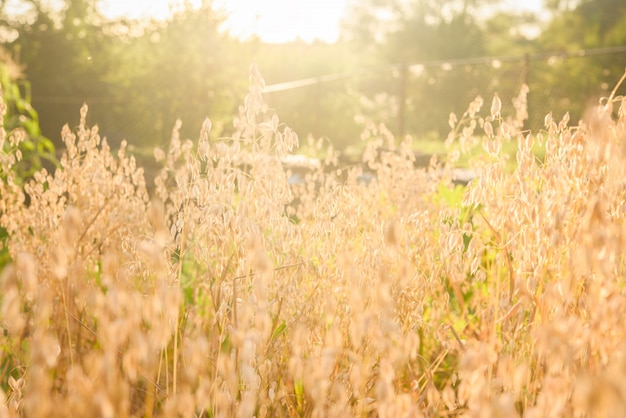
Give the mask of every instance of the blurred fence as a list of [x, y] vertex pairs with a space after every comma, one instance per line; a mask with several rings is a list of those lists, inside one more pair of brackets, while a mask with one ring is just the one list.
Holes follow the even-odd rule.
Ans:
[[[446, 134], [449, 112], [461, 114], [476, 96], [481, 95], [488, 104], [493, 94], [498, 93], [503, 102], [503, 115], [513, 115], [512, 99], [518, 95], [523, 84], [529, 85], [528, 110], [528, 128], [540, 128], [545, 115], [552, 111], [556, 118], [569, 111], [574, 122], [581, 118], [585, 110], [602, 96], [607, 96], [624, 71], [626, 64], [626, 45], [575, 51], [560, 51], [514, 56], [497, 56], [443, 60], [366, 69], [347, 73], [340, 73], [268, 85], [265, 90], [271, 104], [276, 107], [281, 118], [289, 124], [289, 112], [293, 118], [293, 127], [312, 131], [322, 135], [337, 132], [329, 125], [339, 109], [329, 109], [322, 105], [327, 97], [333, 97], [355, 91], [365, 94], [370, 100], [361, 100], [362, 111], [370, 111], [372, 119], [385, 121], [397, 135], [434, 133], [441, 136]], [[310, 111], [313, 101], [313, 114], [303, 115], [298, 112], [298, 101], [294, 99], [296, 89]], [[303, 116], [314, 122], [304, 123]]]
[[[327, 136], [340, 147], [357, 141], [361, 128], [354, 120], [355, 114], [365, 114], [375, 121], [384, 121], [395, 134], [436, 135], [443, 138], [447, 134], [449, 113], [462, 114], [473, 99], [480, 94], [488, 104], [496, 91], [502, 99], [504, 115], [513, 114], [512, 99], [518, 95], [523, 83], [531, 87], [528, 99], [530, 128], [541, 128], [544, 116], [552, 110], [556, 119], [568, 110], [574, 123], [583, 115], [585, 109], [603, 95], [607, 96], [626, 68], [626, 46], [575, 51], [562, 51], [516, 56], [497, 56], [455, 59], [371, 68], [267, 85], [265, 91], [270, 106], [275, 108], [281, 120], [291, 126], [301, 137], [310, 133], [317, 137]], [[151, 103], [145, 103], [145, 109], [136, 109], [132, 112], [124, 112], [126, 104], [107, 97], [47, 97], [34, 94], [32, 103], [41, 115], [58, 112], [61, 107], [70, 118], [62, 121], [42, 122], [42, 130], [58, 144], [62, 123], [77, 126], [80, 106], [85, 102], [90, 105], [89, 124], [98, 123], [101, 132], [114, 147], [122, 139], [128, 139], [131, 144], [166, 145], [176, 116], [183, 120], [184, 137], [196, 139], [202, 123], [186, 116], [184, 110], [175, 116], [159, 117]], [[136, 118], [137, 112], [155, 117]], [[176, 89], [175, 85], [160, 87]], [[118, 108], [113, 114], [110, 108]]]

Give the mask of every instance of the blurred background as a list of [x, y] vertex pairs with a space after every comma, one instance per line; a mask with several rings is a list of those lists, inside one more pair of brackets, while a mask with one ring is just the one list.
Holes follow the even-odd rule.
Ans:
[[393, 133], [428, 141], [443, 141], [449, 130], [449, 112], [460, 115], [478, 94], [488, 103], [496, 91], [502, 99], [504, 115], [515, 113], [512, 102], [523, 84], [530, 86], [528, 128], [541, 128], [545, 114], [551, 110], [558, 121], [568, 110], [574, 123], [602, 96], [607, 96], [626, 68], [626, 0], [539, 0], [522, 2], [499, 0], [234, 0], [230, 1], [0, 0], [0, 22], [1, 60], [25, 102], [31, 103], [43, 135], [59, 148], [62, 125], [77, 126], [81, 104], [89, 104], [88, 124], [97, 124], [114, 148], [124, 138], [138, 150], [167, 145], [176, 118], [183, 121], [182, 137], [196, 140], [205, 116], [213, 120], [213, 136], [228, 136], [233, 130], [233, 121], [248, 89], [248, 66], [255, 61], [267, 83], [266, 100], [282, 120], [303, 137], [324, 137], [339, 150], [358, 147], [363, 118], [385, 123]]

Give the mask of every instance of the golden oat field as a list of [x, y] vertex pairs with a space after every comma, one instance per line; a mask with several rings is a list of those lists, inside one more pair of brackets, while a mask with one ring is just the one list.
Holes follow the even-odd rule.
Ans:
[[[527, 87], [515, 98], [475, 99], [463, 115], [451, 115], [447, 156], [425, 168], [415, 166], [411, 138], [395, 138], [383, 126], [369, 123], [363, 133], [363, 164], [338, 167], [338, 151], [315, 141], [323, 163], [295, 185], [281, 160], [297, 150], [300, 139], [263, 103], [263, 80], [253, 65], [250, 91], [236, 121], [236, 133], [228, 138], [213, 138], [208, 118], [194, 141], [178, 137], [180, 124], [175, 125], [168, 148], [153, 151], [161, 167], [152, 185], [124, 142], [115, 152], [87, 121], [87, 106], [80, 109], [80, 125], [62, 130], [65, 148], [55, 173], [42, 170], [20, 185], [10, 168], [19, 158], [20, 132], [0, 132], [8, 152], [1, 154], [0, 222], [12, 262], [2, 270], [0, 280], [0, 378], [1, 388], [0, 416], [67, 417], [626, 417], [626, 100], [612, 92], [579, 123], [563, 115], [546, 115], [544, 128], [532, 133], [525, 128]], [[465, 187], [452, 184], [455, 163], [476, 148], [482, 149], [469, 160], [476, 177]], [[363, 182], [364, 168], [375, 174]], [[502, 114], [504, 101], [513, 114]]]

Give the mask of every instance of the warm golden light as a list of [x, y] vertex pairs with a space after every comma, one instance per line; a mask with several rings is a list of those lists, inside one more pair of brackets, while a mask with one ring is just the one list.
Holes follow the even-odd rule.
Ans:
[[[266, 42], [278, 43], [301, 39], [307, 41], [312, 41], [316, 39], [328, 42], [333, 42], [337, 40], [339, 33], [339, 22], [345, 12], [345, 0], [273, 0], [269, 1], [247, 0], [218, 0], [213, 3], [217, 9], [225, 12], [228, 17], [224, 28], [236, 36], [246, 38], [257, 36]], [[148, 18], [166, 19], [175, 9], [182, 7], [183, 2], [174, 0], [136, 0], [131, 2], [123, 0], [104, 0], [102, 4], [102, 12], [109, 17]], [[198, 6], [202, 0], [193, 0], [189, 2], [192, 6]]]

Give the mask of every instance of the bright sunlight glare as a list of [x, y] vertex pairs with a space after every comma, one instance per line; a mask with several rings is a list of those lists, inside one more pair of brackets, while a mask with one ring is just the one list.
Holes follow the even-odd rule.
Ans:
[[345, 0], [270, 0], [266, 1], [250, 0], [222, 0], [216, 2], [216, 6], [223, 8], [231, 17], [227, 25], [234, 35], [246, 37], [257, 35], [264, 41], [274, 43], [290, 41], [298, 38], [306, 41], [321, 40], [327, 42], [335, 42], [339, 36], [339, 22], [345, 11]]
[[[282, 43], [299, 39], [309, 42], [316, 40], [332, 43], [339, 38], [340, 22], [346, 11], [347, 0], [214, 0], [214, 6], [228, 16], [225, 27], [231, 34], [244, 39], [257, 35], [263, 42]], [[103, 15], [112, 18], [126, 17], [132, 19], [151, 18], [164, 19], [183, 4], [184, 0], [103, 0], [101, 4]], [[539, 11], [542, 6], [542, 0], [528, 0], [521, 2], [514, 0], [506, 0], [503, 5], [505, 9], [517, 11]], [[201, 0], [186, 0], [195, 8], [201, 4]]]
[[[105, 0], [100, 3], [100, 9], [105, 16], [109, 18], [145, 19], [150, 18], [161, 19], [165, 19], [170, 16], [176, 7], [180, 7], [181, 2], [170, 0]], [[195, 7], [200, 6], [201, 0], [192, 0], [188, 3]]]
[[[249, 38], [256, 35], [264, 42], [279, 43], [301, 39], [309, 42], [316, 39], [331, 43], [337, 41], [339, 34], [339, 22], [345, 11], [345, 0], [269, 0], [265, 1], [255, 0], [215, 0], [214, 5], [217, 9], [225, 12], [228, 17], [224, 28], [234, 35], [243, 38]], [[126, 17], [131, 18], [155, 18], [160, 19], [167, 18], [175, 8], [180, 7], [182, 1], [168, 0], [105, 0], [101, 3], [103, 15], [112, 18]], [[202, 2], [199, 0], [190, 0], [191, 5], [196, 7]]]

